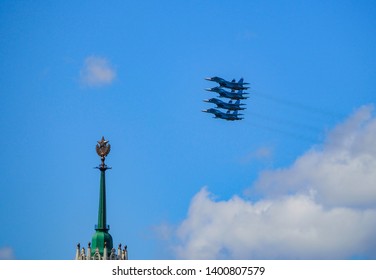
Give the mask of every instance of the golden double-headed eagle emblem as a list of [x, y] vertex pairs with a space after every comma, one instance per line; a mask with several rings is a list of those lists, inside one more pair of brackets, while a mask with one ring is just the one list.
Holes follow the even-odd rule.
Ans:
[[98, 155], [102, 158], [104, 158], [109, 154], [111, 147], [108, 140], [105, 140], [103, 136], [102, 135], [102, 139], [100, 141], [96, 141], [99, 143], [96, 146], [96, 151]]

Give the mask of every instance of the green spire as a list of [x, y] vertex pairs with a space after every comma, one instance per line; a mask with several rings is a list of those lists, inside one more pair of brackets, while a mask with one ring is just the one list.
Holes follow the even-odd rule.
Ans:
[[109, 228], [106, 221], [106, 194], [105, 173], [107, 169], [111, 169], [104, 163], [106, 157], [110, 151], [110, 146], [103, 136], [96, 146], [96, 150], [98, 154], [101, 158], [101, 163], [99, 167], [96, 167], [101, 171], [100, 182], [99, 204], [98, 215], [98, 223], [95, 228], [96, 232], [94, 234], [92, 238], [92, 255], [94, 255], [97, 247], [102, 257], [104, 253], [104, 248], [106, 245], [108, 255], [113, 247], [113, 243], [112, 236], [108, 232]]
[[107, 229], [106, 218], [106, 194], [105, 175], [105, 170], [101, 170], [100, 183], [99, 205], [98, 216], [98, 221], [97, 228], [101, 230], [105, 230]]

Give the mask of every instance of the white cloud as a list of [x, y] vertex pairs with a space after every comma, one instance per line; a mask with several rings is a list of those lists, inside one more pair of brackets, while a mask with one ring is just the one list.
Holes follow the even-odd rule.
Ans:
[[376, 258], [376, 243], [374, 239], [376, 232], [376, 120], [372, 115], [372, 107], [366, 106], [361, 108], [347, 120], [330, 132], [325, 143], [319, 148], [314, 148], [302, 155], [288, 168], [263, 172], [253, 187], [265, 195], [264, 199], [254, 202], [235, 196], [228, 200], [216, 201], [205, 187], [192, 199], [187, 217], [177, 228], [171, 238], [176, 241], [173, 248], [177, 258], [190, 259], [342, 259], [354, 257]]
[[372, 106], [365, 106], [360, 109], [344, 123], [337, 126], [334, 130], [330, 132], [324, 145], [320, 148], [312, 149], [297, 159], [293, 165], [285, 169], [267, 171], [262, 174], [255, 185], [256, 189], [270, 196], [274, 196], [286, 193], [306, 193], [311, 192], [315, 193], [316, 200], [326, 206], [359, 207], [376, 207], [376, 119], [372, 117]]
[[0, 248], [0, 260], [10, 260], [15, 259], [14, 253], [12, 248], [8, 247], [2, 247], [4, 248]]
[[176, 233], [180, 244], [175, 247], [176, 257], [186, 259], [289, 259], [328, 259], [347, 258], [357, 254], [366, 254], [368, 246], [376, 234], [376, 210], [363, 211], [346, 208], [338, 208], [326, 209], [321, 205], [315, 202], [312, 197], [301, 195], [287, 196], [272, 200], [264, 200], [254, 203], [245, 200], [236, 196], [227, 201], [214, 201], [206, 189], [202, 189], [192, 200], [187, 218], [179, 227]]
[[112, 83], [116, 76], [116, 72], [110, 64], [108, 60], [101, 57], [91, 56], [87, 58], [86, 57], [83, 67], [80, 72], [80, 80], [83, 85], [91, 87], [96, 87], [106, 85], [108, 85]]

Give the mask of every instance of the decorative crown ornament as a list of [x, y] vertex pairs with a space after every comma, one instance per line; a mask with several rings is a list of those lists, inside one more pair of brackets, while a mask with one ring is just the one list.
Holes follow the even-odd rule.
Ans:
[[96, 146], [96, 150], [97, 154], [101, 157], [106, 157], [109, 153], [111, 148], [110, 144], [107, 143], [110, 141], [106, 140], [102, 135], [102, 139], [100, 141], [96, 141], [99, 143]]
[[109, 153], [111, 149], [111, 145], [108, 142], [110, 141], [106, 140], [102, 135], [102, 139], [99, 141], [97, 141], [96, 150], [97, 153], [101, 158], [102, 163], [101, 164], [99, 168], [100, 169], [108, 169], [106, 165], [104, 164], [105, 158]]

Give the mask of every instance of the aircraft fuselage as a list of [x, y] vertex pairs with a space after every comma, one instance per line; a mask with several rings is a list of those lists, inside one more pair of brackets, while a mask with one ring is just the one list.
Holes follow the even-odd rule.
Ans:
[[214, 77], [210, 78], [206, 78], [206, 80], [217, 82], [221, 87], [223, 87], [235, 90], [245, 90], [250, 88], [243, 85], [247, 84], [249, 83], [243, 83], [242, 80], [238, 82], [232, 81], [231, 82], [219, 77]]
[[239, 106], [245, 105], [246, 104], [234, 103], [227, 103], [215, 98], [210, 98], [212, 99], [204, 100], [206, 102], [212, 103], [218, 106], [216, 107], [232, 111], [237, 111], [246, 109], [244, 108]]
[[249, 94], [247, 93], [241, 93], [233, 92], [229, 92], [219, 87], [216, 87], [208, 89], [205, 90], [214, 92], [218, 93], [222, 98], [227, 98], [237, 100], [246, 99], [249, 98], [242, 95], [244, 94]]
[[212, 109], [203, 110], [203, 112], [210, 113], [214, 114], [216, 119], [217, 118], [218, 118], [230, 121], [238, 120], [242, 120], [243, 118], [238, 117], [238, 114], [236, 110], [233, 114], [228, 113], [224, 113], [216, 109], [210, 108]]

